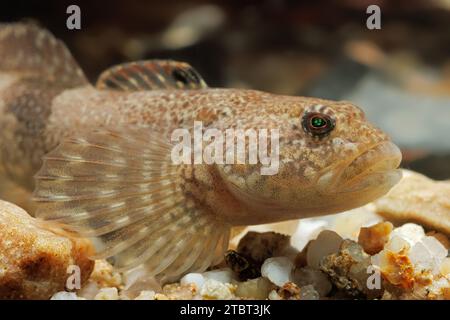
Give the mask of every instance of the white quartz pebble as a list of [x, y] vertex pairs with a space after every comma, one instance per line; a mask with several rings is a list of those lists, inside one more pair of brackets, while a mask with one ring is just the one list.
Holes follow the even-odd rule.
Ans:
[[205, 272], [202, 274], [206, 280], [211, 279], [224, 283], [231, 283], [233, 279], [234, 275], [232, 270], [229, 268], [224, 268], [222, 269], [218, 269], [210, 271]]
[[191, 284], [195, 284], [197, 288], [197, 290], [201, 290], [206, 280], [205, 280], [204, 276], [200, 273], [189, 273], [187, 274], [181, 278], [180, 283], [182, 285]]
[[267, 278], [273, 283], [278, 286], [283, 286], [287, 282], [291, 281], [291, 273], [294, 267], [292, 261], [286, 257], [272, 257], [274, 258], [269, 258], [265, 260], [261, 268], [261, 272], [262, 276]]
[[78, 300], [76, 293], [72, 292], [61, 291], [56, 293], [51, 297], [50, 301], [51, 300]]
[[341, 244], [343, 240], [336, 232], [325, 230], [320, 233], [317, 238], [310, 243], [307, 249], [307, 253], [306, 258], [308, 266], [319, 270], [320, 262], [325, 256], [338, 252]]

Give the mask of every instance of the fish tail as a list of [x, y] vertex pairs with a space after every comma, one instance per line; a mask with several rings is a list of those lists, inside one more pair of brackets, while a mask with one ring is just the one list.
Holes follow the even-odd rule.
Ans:
[[0, 72], [12, 73], [22, 78], [37, 78], [51, 82], [56, 82], [66, 87], [75, 87], [87, 84], [88, 82], [82, 71], [64, 44], [49, 32], [33, 23], [8, 23], [4, 24], [0, 24]]
[[[0, 168], [6, 177], [28, 190], [33, 190], [33, 174], [39, 169], [43, 155], [55, 147], [56, 142], [54, 138], [47, 137], [46, 128], [52, 109], [53, 99], [66, 89], [87, 85], [88, 81], [64, 44], [46, 30], [30, 23], [0, 24]], [[1, 198], [11, 199], [2, 193]]]

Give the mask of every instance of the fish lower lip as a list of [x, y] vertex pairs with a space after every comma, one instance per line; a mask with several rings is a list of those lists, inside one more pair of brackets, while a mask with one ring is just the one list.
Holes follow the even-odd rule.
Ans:
[[387, 141], [379, 144], [369, 149], [355, 158], [344, 170], [340, 178], [341, 186], [346, 188], [356, 183], [365, 177], [375, 174], [388, 173], [396, 169], [399, 165], [401, 161], [401, 153], [398, 147], [390, 141]]
[[386, 192], [400, 180], [402, 176], [402, 171], [399, 169], [391, 169], [389, 170], [379, 171], [365, 174], [359, 176], [358, 175], [359, 179], [355, 179], [348, 183], [342, 186], [340, 191], [338, 192], [339, 194], [352, 193], [366, 191], [370, 189], [386, 189]]

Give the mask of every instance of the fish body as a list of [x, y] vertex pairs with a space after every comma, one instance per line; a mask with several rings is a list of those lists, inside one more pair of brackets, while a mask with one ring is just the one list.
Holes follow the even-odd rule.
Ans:
[[[3, 172], [34, 192], [34, 198], [38, 204], [37, 217], [58, 223], [93, 240], [97, 250], [96, 258], [107, 258], [122, 270], [144, 265], [150, 274], [163, 278], [175, 278], [187, 272], [201, 271], [221, 260], [227, 247], [231, 227], [265, 223], [339, 212], [360, 206], [386, 193], [400, 178], [400, 152], [387, 135], [369, 123], [361, 109], [349, 102], [330, 101], [316, 98], [284, 96], [253, 90], [209, 88], [201, 77], [188, 64], [170, 61], [142, 61], [117, 66], [103, 72], [95, 86], [89, 83], [65, 47], [46, 31], [30, 25], [13, 24], [0, 27], [0, 51], [6, 58], [0, 65], [0, 125], [1, 165]], [[269, 141], [269, 149], [277, 151], [277, 171], [262, 175], [263, 163], [173, 163], [174, 131], [184, 129], [195, 137], [195, 123], [201, 123], [203, 133], [210, 129], [225, 133], [227, 129], [277, 132], [278, 139]], [[245, 140], [244, 150], [251, 150], [250, 140]], [[202, 138], [203, 151], [209, 144]]]

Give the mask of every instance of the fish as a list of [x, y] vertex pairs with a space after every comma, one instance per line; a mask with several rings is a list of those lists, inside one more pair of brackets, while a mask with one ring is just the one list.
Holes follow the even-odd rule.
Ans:
[[[174, 279], [190, 272], [200, 272], [221, 262], [228, 247], [231, 229], [237, 226], [262, 224], [336, 213], [361, 206], [387, 193], [401, 179], [401, 152], [386, 134], [367, 120], [362, 109], [348, 101], [331, 101], [318, 98], [280, 95], [249, 89], [211, 88], [196, 70], [187, 63], [169, 60], [150, 60], [127, 62], [105, 70], [94, 85], [90, 83], [64, 44], [45, 29], [29, 23], [0, 24], [0, 165], [2, 174], [30, 192], [36, 205], [35, 215], [40, 221], [58, 224], [63, 228], [91, 240], [96, 249], [92, 259], [106, 259], [118, 269], [124, 271], [143, 266], [149, 275], [162, 279]], [[204, 131], [211, 128], [218, 130], [236, 129], [277, 130], [278, 171], [273, 174], [262, 174], [262, 163], [174, 163], [172, 155], [175, 142], [171, 139], [174, 131], [181, 128], [192, 132], [195, 121], [201, 122]]]

